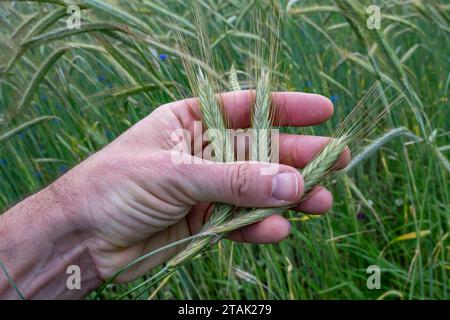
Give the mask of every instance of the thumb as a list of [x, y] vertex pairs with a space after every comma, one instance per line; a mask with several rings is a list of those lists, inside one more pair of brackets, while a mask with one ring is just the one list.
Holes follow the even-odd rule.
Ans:
[[178, 182], [184, 192], [198, 202], [219, 202], [228, 203], [243, 207], [276, 207], [298, 202], [303, 194], [304, 186], [303, 180], [301, 175], [295, 168], [288, 166], [276, 164], [277, 168], [276, 172], [267, 175], [267, 170], [269, 166], [275, 164], [263, 163], [251, 163], [245, 162], [225, 163], [210, 162], [206, 161], [201, 164], [186, 164], [178, 165]]

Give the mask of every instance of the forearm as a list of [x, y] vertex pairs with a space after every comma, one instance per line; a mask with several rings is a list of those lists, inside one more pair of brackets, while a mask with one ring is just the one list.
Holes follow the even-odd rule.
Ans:
[[[77, 214], [75, 205], [67, 203], [54, 192], [51, 186], [27, 198], [5, 213], [0, 216], [0, 258], [14, 282], [27, 299], [75, 299], [84, 297], [91, 291], [101, 284], [101, 280], [97, 275], [88, 248], [89, 235], [84, 231], [82, 223], [74, 223], [73, 215]], [[4, 273], [0, 271], [0, 298], [18, 299], [18, 295], [8, 281]], [[74, 273], [67, 273], [67, 267], [74, 265], [80, 268], [81, 282], [80, 289], [69, 289], [67, 285], [68, 278]]]

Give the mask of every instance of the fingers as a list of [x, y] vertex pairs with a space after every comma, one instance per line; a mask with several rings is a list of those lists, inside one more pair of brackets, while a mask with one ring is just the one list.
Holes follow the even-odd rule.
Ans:
[[[228, 238], [234, 241], [252, 243], [275, 243], [280, 241], [287, 237], [290, 232], [291, 228], [290, 222], [286, 219], [278, 215], [272, 215], [259, 222], [234, 231], [229, 234]], [[332, 205], [333, 199], [332, 195], [329, 191], [319, 186], [314, 188], [310, 197], [292, 209], [300, 212], [316, 214], [323, 214], [330, 210]], [[187, 217], [190, 233], [194, 234], [198, 232], [203, 224], [208, 220], [213, 206], [211, 203], [201, 203], [194, 206], [190, 213]]]
[[[273, 243], [278, 242], [285, 238], [290, 233], [291, 227], [290, 222], [286, 219], [278, 215], [272, 215], [259, 222], [253, 224], [233, 231], [227, 236], [231, 240], [239, 242], [256, 243]], [[203, 203], [196, 205], [187, 217], [189, 228], [191, 234], [196, 234], [204, 223], [209, 219], [213, 205], [209, 203]]]
[[[306, 126], [318, 124], [323, 122], [330, 118], [333, 113], [333, 105], [329, 99], [321, 95], [296, 92], [277, 92], [272, 94], [272, 107], [274, 118], [274, 124], [281, 126]], [[254, 91], [244, 90], [244, 91], [221, 93], [220, 97], [230, 128], [247, 128], [251, 126], [251, 110], [254, 99]], [[202, 117], [197, 99], [188, 99], [167, 104], [179, 119], [190, 119], [200, 121]], [[184, 123], [185, 128], [190, 126], [186, 123]]]
[[[118, 265], [124, 265], [138, 257], [144, 252], [150, 252], [164, 245], [197, 233], [209, 214], [212, 205], [208, 203], [202, 203], [197, 205], [195, 209], [187, 218], [187, 220], [181, 220], [167, 229], [156, 234], [147, 241], [141, 242], [123, 251], [121, 257], [125, 261], [118, 261]], [[276, 243], [286, 238], [289, 234], [291, 230], [291, 225], [288, 220], [278, 215], [272, 215], [256, 223], [234, 231], [229, 234], [228, 238], [234, 241], [252, 243]], [[332, 200], [332, 196], [330, 192], [322, 187], [316, 187], [313, 191], [313, 195], [293, 209], [299, 211], [318, 214], [326, 212], [331, 208]], [[134, 279], [148, 271], [151, 268], [162, 263], [179, 251], [181, 247], [165, 250], [151, 259], [146, 260], [117, 279], [118, 282], [126, 282]], [[110, 273], [115, 270], [106, 272]]]
[[296, 92], [275, 92], [272, 97], [272, 101], [275, 113], [275, 124], [282, 126], [307, 126], [319, 124], [326, 121], [332, 116], [334, 109], [332, 102], [327, 98], [321, 95]]
[[[279, 163], [297, 168], [304, 168], [332, 138], [319, 136], [300, 135], [288, 134], [280, 134], [279, 139], [279, 157], [278, 161]], [[244, 141], [243, 143], [235, 143], [235, 152], [238, 156], [238, 160], [249, 160], [249, 144], [245, 143], [245, 132], [240, 135], [237, 135], [239, 141]], [[335, 170], [342, 170], [350, 161], [350, 150], [347, 148], [336, 162], [336, 166], [332, 168]], [[208, 160], [213, 160], [207, 152], [204, 157]], [[245, 159], [240, 159], [240, 157], [245, 157]], [[245, 148], [245, 151], [240, 150]]]
[[[272, 107], [274, 118], [274, 124], [282, 126], [307, 126], [321, 123], [329, 119], [333, 113], [333, 106], [330, 100], [320, 95], [296, 92], [276, 92], [272, 94]], [[251, 107], [255, 98], [254, 91], [245, 90], [247, 91], [232, 92], [221, 94], [221, 100], [225, 109], [229, 123], [232, 128], [246, 128], [251, 126]]]
[[[275, 243], [281, 241], [289, 235], [291, 228], [290, 222], [286, 219], [277, 215], [272, 215], [259, 222], [243, 228], [231, 232], [229, 236], [230, 239], [238, 242], [257, 243]], [[313, 214], [323, 214], [331, 209], [333, 201], [333, 197], [330, 191], [322, 187], [319, 186], [314, 188], [310, 197], [291, 210]]]
[[286, 219], [278, 215], [273, 215], [268, 217], [261, 221], [243, 228], [236, 230], [230, 233], [229, 237], [230, 239], [238, 242], [259, 243], [275, 243], [281, 241], [289, 235], [291, 228], [290, 222]]
[[[287, 237], [290, 232], [291, 228], [290, 222], [286, 219], [278, 215], [272, 215], [259, 222], [243, 228], [234, 231], [229, 234], [228, 238], [234, 241], [252, 243], [275, 243], [280, 241]], [[316, 214], [323, 214], [331, 209], [333, 201], [333, 197], [330, 191], [320, 186], [316, 186], [312, 191], [312, 195], [307, 199], [292, 209], [292, 210], [305, 213]], [[191, 233], [197, 233], [208, 218], [213, 205], [206, 203], [202, 203], [197, 205], [188, 217]]]
[[[281, 134], [279, 139], [280, 147], [280, 163], [298, 168], [304, 168], [314, 157], [328, 142], [331, 138], [327, 137], [303, 135]], [[342, 153], [336, 162], [336, 166], [332, 169], [339, 170], [345, 168], [351, 158], [350, 151], [347, 147]]]
[[[255, 163], [243, 163], [239, 162], [231, 164], [227, 163], [222, 164], [211, 162], [205, 162], [202, 164], [188, 164], [175, 166], [174, 170], [178, 172], [177, 186], [187, 195], [197, 202], [220, 202], [232, 204], [242, 207], [275, 207], [289, 204], [293, 204], [299, 201], [303, 193], [304, 184], [301, 174], [294, 168], [288, 166], [271, 164]], [[268, 170], [272, 167], [274, 171]]]
[[317, 186], [311, 191], [311, 195], [305, 200], [291, 210], [305, 213], [314, 214], [323, 214], [327, 212], [331, 209], [333, 202], [333, 197], [331, 192], [321, 186]]

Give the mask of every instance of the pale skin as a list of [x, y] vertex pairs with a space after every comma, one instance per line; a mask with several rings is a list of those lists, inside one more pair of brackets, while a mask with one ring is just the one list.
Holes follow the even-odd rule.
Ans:
[[[170, 137], [176, 129], [193, 130], [193, 121], [201, 121], [202, 115], [196, 100], [191, 99], [169, 103], [158, 108], [103, 149], [82, 162], [43, 190], [27, 198], [0, 216], [0, 258], [26, 299], [82, 298], [98, 287], [118, 269], [145, 253], [198, 232], [210, 212], [213, 202], [222, 202], [244, 207], [274, 207], [298, 203], [303, 193], [303, 179], [297, 168], [303, 168], [327, 141], [326, 137], [280, 134], [280, 165], [276, 175], [261, 175], [262, 163], [214, 164], [174, 164], [171, 153], [175, 143]], [[325, 122], [333, 113], [332, 103], [324, 96], [294, 92], [273, 93], [273, 107], [277, 109], [278, 121], [285, 126], [309, 126]], [[289, 235], [291, 227], [289, 221], [278, 215], [272, 215], [264, 220], [231, 233], [228, 238], [235, 241], [254, 243], [277, 243]], [[249, 90], [221, 95], [228, 122], [232, 128], [248, 128], [250, 124], [250, 107], [253, 95]], [[295, 207], [295, 211], [318, 214], [324, 213], [332, 207], [332, 194], [324, 188], [317, 187], [313, 195]], [[182, 246], [166, 251], [147, 260], [116, 279], [121, 283], [133, 280], [166, 261], [182, 248]], [[79, 265], [82, 281], [80, 290], [67, 290], [67, 267], [71, 265]], [[19, 298], [0, 271], [0, 298]]]

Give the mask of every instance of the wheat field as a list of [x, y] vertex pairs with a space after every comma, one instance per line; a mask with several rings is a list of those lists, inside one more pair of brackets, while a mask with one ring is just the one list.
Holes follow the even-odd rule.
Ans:
[[[333, 135], [339, 122], [343, 120], [378, 79], [397, 89], [405, 99], [386, 116], [384, 125], [363, 141], [367, 147], [353, 156], [356, 164], [328, 181], [335, 201], [332, 211], [325, 216], [305, 215], [291, 212], [287, 214], [293, 226], [291, 235], [279, 244], [265, 245], [239, 244], [224, 240], [198, 254], [180, 269], [141, 294], [139, 299], [449, 299], [450, 291], [450, 201], [450, 105], [450, 6], [446, 1], [404, 0], [374, 1], [331, 0], [315, 1], [226, 0], [194, 0], [201, 11], [211, 50], [226, 74], [234, 67], [240, 80], [245, 78], [248, 59], [255, 53], [248, 45], [258, 40], [254, 19], [256, 11], [273, 10], [282, 12], [278, 57], [281, 73], [278, 85], [282, 90], [318, 93], [330, 98], [336, 108], [332, 119], [323, 125], [299, 129], [287, 128], [282, 130], [301, 134]], [[69, 28], [67, 5], [61, 0], [0, 1], [0, 212], [4, 211], [22, 198], [44, 187], [81, 161], [104, 146], [160, 105], [189, 95], [189, 75], [182, 71], [183, 59], [193, 59], [177, 48], [173, 25], [183, 37], [195, 41], [198, 37], [192, 15], [192, 1], [158, 0], [86, 0], [72, 1], [80, 8], [81, 28]], [[98, 295], [103, 299], [116, 299], [141, 284], [158, 270], [151, 270], [149, 275], [128, 284], [110, 284]], [[380, 266], [382, 288], [368, 289], [368, 266]], [[370, 26], [374, 6], [380, 9], [380, 26]]]

